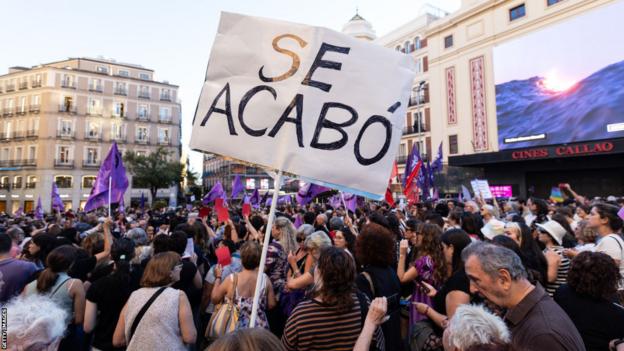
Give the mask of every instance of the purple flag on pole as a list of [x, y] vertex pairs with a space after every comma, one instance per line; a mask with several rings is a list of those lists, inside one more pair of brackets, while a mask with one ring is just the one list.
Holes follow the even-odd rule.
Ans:
[[119, 213], [124, 213], [125, 215], [125, 206], [124, 202], [123, 197], [122, 197], [119, 202], [119, 207], [118, 209]]
[[348, 193], [343, 193], [344, 201], [348, 210], [352, 212], [355, 212], [357, 205], [358, 199], [357, 195]]
[[442, 166], [443, 154], [443, 147], [442, 142], [441, 142], [438, 149], [438, 152], [435, 159], [431, 165], [431, 172], [434, 173], [442, 171], [443, 165]]
[[234, 199], [240, 192], [244, 191], [244, 186], [241, 180], [240, 175], [236, 175], [235, 178], [232, 183], [232, 189], [231, 198]]
[[40, 196], [39, 195], [37, 202], [37, 204], [35, 210], [35, 218], [39, 220], [43, 219], [44, 215], [44, 212], [42, 207], [41, 200]]
[[203, 200], [203, 204], [206, 205], [212, 202], [218, 198], [225, 198], [225, 192], [220, 182], [221, 181], [217, 181], [208, 193], [204, 198]]
[[260, 202], [260, 197], [258, 189], [255, 189], [251, 196], [249, 200], [250, 204], [257, 206]]
[[52, 205], [52, 209], [56, 209], [60, 212], [64, 211], [64, 205], [59, 193], [57, 186], [55, 182], [53, 182], [52, 193], [51, 191]]
[[265, 204], [266, 207], [267, 198], [268, 199], [269, 197], [269, 191], [267, 190], [260, 200], [258, 205]]
[[412, 148], [408, 156], [406, 163], [406, 167], [405, 171], [403, 175], [402, 184], [404, 188], [405, 188], [407, 184], [407, 180], [415, 166], [418, 162], [420, 158], [419, 155], [418, 143], [414, 143]]
[[145, 197], [143, 192], [141, 193], [140, 204], [140, 208], [143, 210], [145, 206]]
[[123, 164], [122, 156], [117, 147], [117, 145], [114, 141], [110, 150], [103, 162], [100, 168], [93, 188], [84, 208], [85, 212], [91, 211], [101, 206], [108, 205], [109, 193], [109, 178], [111, 183], [111, 193], [110, 195], [111, 203], [119, 203], [128, 187], [128, 180], [125, 168]]
[[341, 204], [342, 204], [340, 195], [338, 194], [336, 194], [329, 198], [329, 204], [335, 209], [336, 209], [340, 208]]
[[324, 192], [332, 190], [331, 189], [323, 186], [318, 185], [311, 183], [309, 183], [304, 186], [298, 191], [296, 196], [297, 200], [297, 203], [304, 206], [311, 202], [315, 197]]
[[297, 230], [303, 223], [302, 215], [301, 214], [297, 214], [295, 218], [295, 220], [294, 225]]
[[624, 220], [624, 207], [622, 207], [618, 212], [618, 216]]
[[15, 217], [22, 217], [24, 214], [23, 208], [21, 205], [14, 214]]

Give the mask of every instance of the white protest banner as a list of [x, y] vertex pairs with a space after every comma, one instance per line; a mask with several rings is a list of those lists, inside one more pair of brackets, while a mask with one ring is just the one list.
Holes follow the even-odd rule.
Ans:
[[414, 77], [414, 60], [407, 55], [324, 28], [222, 12], [217, 35], [214, 42], [203, 87], [194, 118], [190, 144], [192, 149], [214, 153], [299, 175], [331, 186], [346, 187], [350, 192], [378, 198], [384, 194], [400, 140], [408, 101]]
[[493, 197], [489, 184], [487, 180], [480, 180], [476, 179], [472, 181], [471, 182], [471, 187], [473, 188], [473, 192], [484, 199], [492, 199]]

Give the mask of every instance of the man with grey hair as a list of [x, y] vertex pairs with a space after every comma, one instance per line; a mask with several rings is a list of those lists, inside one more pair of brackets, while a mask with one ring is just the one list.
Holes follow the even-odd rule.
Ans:
[[523, 350], [547, 350], [551, 351], [564, 350], [585, 350], [584, 343], [575, 326], [564, 311], [550, 298], [541, 285], [534, 286], [527, 279], [527, 274], [521, 260], [513, 251], [503, 247], [481, 242], [477, 242], [470, 245], [462, 251], [462, 258], [465, 264], [465, 270], [470, 282], [470, 289], [472, 293], [478, 293], [500, 307], [507, 309], [504, 318], [512, 333], [512, 345], [516, 348]]
[[496, 345], [503, 346], [509, 344], [511, 339], [509, 330], [501, 318], [489, 312], [482, 305], [472, 305], [466, 304], [458, 307], [444, 332], [443, 342], [445, 351], [465, 350], [469, 349], [476, 350], [485, 348]]

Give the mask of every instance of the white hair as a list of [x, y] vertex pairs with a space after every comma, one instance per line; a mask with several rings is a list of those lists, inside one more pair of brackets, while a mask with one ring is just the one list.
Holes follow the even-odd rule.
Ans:
[[447, 329], [449, 345], [458, 349], [463, 350], [473, 346], [486, 345], [494, 343], [507, 344], [510, 342], [510, 333], [507, 327], [501, 318], [489, 312], [482, 305], [472, 305], [466, 304], [458, 307], [455, 313], [449, 322]]
[[51, 343], [62, 337], [66, 329], [70, 317], [68, 312], [57, 304], [46, 295], [33, 294], [28, 296], [19, 296], [13, 299], [5, 306], [7, 309], [7, 328], [8, 344], [16, 347], [16, 349], [27, 349], [31, 344], [40, 342]]

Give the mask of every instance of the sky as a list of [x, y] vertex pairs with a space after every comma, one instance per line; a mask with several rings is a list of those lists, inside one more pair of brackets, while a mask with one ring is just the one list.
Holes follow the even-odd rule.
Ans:
[[[112, 58], [120, 62], [139, 64], [155, 71], [155, 80], [161, 81], [165, 80], [180, 87], [178, 93], [182, 107], [182, 144], [187, 152], [193, 115], [203, 82], [206, 68], [221, 11], [226, 11], [296, 22], [340, 30], [347, 21], [353, 17], [357, 9], [362, 17], [371, 22], [378, 36], [382, 36], [417, 17], [424, 4], [425, 0], [325, 0], [303, 1], [269, 0], [181, 0], [175, 1], [149, 0], [109, 0], [100, 2], [79, 0], [5, 0], [2, 7], [3, 19], [0, 23], [3, 50], [0, 56], [0, 74], [5, 74], [11, 66], [31, 66], [64, 59], [68, 57], [99, 57]], [[450, 12], [457, 10], [460, 6], [460, 0], [428, 0], [429, 4]], [[190, 151], [191, 169], [201, 175], [201, 154]]]
[[[494, 64], [495, 84], [505, 83], [511, 80], [522, 80], [537, 76], [555, 79], [560, 81], [574, 83], [611, 64], [624, 60], [624, 47], [621, 43], [621, 33], [624, 33], [624, 22], [621, 17], [624, 12], [624, 1], [619, 1], [566, 20], [560, 23], [518, 38], [500, 45], [494, 49]], [[534, 59], [527, 61], [527, 57]]]

